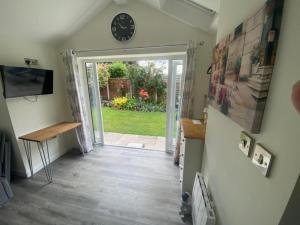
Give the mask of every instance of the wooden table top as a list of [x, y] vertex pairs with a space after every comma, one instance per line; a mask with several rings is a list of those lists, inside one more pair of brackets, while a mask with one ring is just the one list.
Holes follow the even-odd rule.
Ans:
[[183, 118], [182, 120], [181, 118], [181, 123], [184, 135], [185, 138], [198, 139], [204, 140], [205, 138], [206, 126], [204, 123], [198, 124], [194, 124], [192, 119]]
[[19, 137], [19, 139], [36, 142], [42, 142], [53, 138], [60, 134], [64, 133], [68, 131], [76, 128], [82, 125], [80, 124], [82, 123], [70, 122], [63, 122], [44, 128], [28, 134]]

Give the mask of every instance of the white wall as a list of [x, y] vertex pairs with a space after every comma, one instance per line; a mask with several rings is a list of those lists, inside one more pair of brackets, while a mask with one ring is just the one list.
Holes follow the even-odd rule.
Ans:
[[[298, 44], [300, 36], [299, 14], [300, 8], [300, 1], [286, 0], [276, 63], [262, 125], [261, 133], [254, 136], [257, 142], [262, 143], [275, 157], [269, 179], [262, 176], [252, 163], [250, 158], [246, 158], [237, 147], [240, 133], [243, 129], [231, 120], [210, 106], [206, 140], [205, 160], [203, 168], [208, 185], [211, 190], [216, 205], [218, 220], [218, 224], [227, 225], [274, 225], [278, 224], [283, 213], [300, 172], [300, 153], [299, 149], [300, 117], [291, 104], [290, 97], [293, 84], [300, 79], [299, 70], [299, 59], [300, 45]], [[238, 0], [222, 0], [220, 7], [220, 17], [217, 38], [219, 40], [231, 31], [247, 17], [254, 13], [262, 6], [265, 1], [261, 0], [242, 1]]]
[[7, 138], [11, 141], [12, 147], [12, 160], [13, 162], [12, 167], [14, 168], [18, 167], [18, 170], [22, 171], [26, 171], [23, 163], [22, 162], [21, 154], [20, 154], [18, 145], [14, 131], [6, 102], [2, 93], [3, 93], [2, 83], [0, 81], [0, 129], [1, 133], [4, 132], [7, 136]]
[[[206, 93], [208, 81], [208, 77], [205, 73], [207, 68], [210, 63], [211, 48], [213, 41], [212, 36], [199, 30], [188, 26], [138, 1], [129, 1], [129, 4], [124, 6], [118, 6], [113, 3], [110, 5], [93, 19], [83, 28], [66, 41], [60, 48], [61, 49], [72, 48], [76, 50], [124, 48], [147, 46], [159, 46], [163, 45], [187, 43], [188, 40], [205, 41], [205, 45], [200, 47], [199, 72], [196, 78], [195, 84], [203, 86], [203, 89], [195, 89], [195, 96], [203, 96], [203, 93]], [[113, 38], [110, 29], [112, 18], [120, 12], [127, 12], [132, 16], [136, 24], [136, 33], [132, 40], [128, 43], [120, 43]], [[199, 117], [201, 111], [203, 106], [203, 97], [196, 99], [195, 116]], [[115, 55], [132, 54], [137, 53], [132, 51], [128, 52], [120, 51], [115, 51], [110, 53]], [[155, 51], [171, 51], [182, 51], [182, 48], [175, 48], [171, 49], [161, 49]], [[145, 50], [143, 53], [147, 53], [154, 52]]]
[[[6, 118], [1, 117], [1, 124], [3, 124], [2, 120], [4, 119], [7, 123], [10, 117], [12, 129], [14, 129], [9, 131], [13, 132], [16, 138], [24, 134], [53, 124], [58, 122], [71, 120], [68, 106], [66, 103], [66, 99], [64, 89], [64, 77], [61, 70], [59, 70], [58, 63], [57, 52], [55, 48], [13, 37], [6, 37], [2, 36], [0, 39], [0, 64], [12, 66], [24, 66], [24, 57], [39, 59], [39, 68], [50, 69], [54, 70], [54, 94], [42, 96], [38, 96], [38, 101], [33, 103], [27, 101], [23, 98], [8, 99], [4, 100], [1, 92], [1, 112], [7, 107], [8, 111], [8, 115], [6, 112]], [[26, 160], [25, 153], [22, 142], [18, 140], [19, 149], [16, 149], [16, 155], [20, 157], [15, 158], [15, 167], [13, 168], [14, 172], [20, 175], [29, 175], [29, 171], [28, 164]], [[49, 142], [51, 158], [55, 159], [63, 154], [71, 146], [67, 140], [67, 139], [70, 134], [65, 137], [60, 137]], [[32, 144], [33, 148], [33, 161], [34, 173], [43, 167], [35, 144]], [[26, 168], [26, 173], [24, 170], [24, 161]], [[20, 153], [18, 153], [20, 148]]]

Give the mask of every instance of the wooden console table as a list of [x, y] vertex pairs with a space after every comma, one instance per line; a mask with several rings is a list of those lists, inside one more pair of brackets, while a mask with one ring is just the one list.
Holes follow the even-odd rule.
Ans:
[[[33, 176], [33, 171], [31, 151], [31, 142], [36, 142], [44, 168], [47, 180], [50, 182], [48, 183], [52, 182], [52, 172], [50, 164], [50, 156], [48, 146], [48, 140], [52, 139], [59, 135], [76, 128], [82, 125], [80, 124], [82, 123], [70, 122], [62, 122], [51, 126], [47, 127], [19, 137], [19, 139], [23, 140], [25, 151], [30, 169], [31, 175], [32, 178]], [[47, 146], [44, 148], [45, 144]]]

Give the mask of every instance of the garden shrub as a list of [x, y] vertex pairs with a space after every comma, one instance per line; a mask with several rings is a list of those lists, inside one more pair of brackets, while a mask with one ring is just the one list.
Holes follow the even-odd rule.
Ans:
[[131, 64], [133, 65], [128, 65], [129, 74], [129, 78], [131, 82], [133, 91], [133, 94], [135, 97], [139, 97], [139, 94], [140, 90], [145, 88], [146, 79], [146, 72], [145, 68], [142, 67], [136, 64]]
[[136, 98], [140, 97], [140, 94], [141, 90], [148, 93], [149, 95], [149, 100], [155, 103], [160, 103], [165, 101], [166, 93], [166, 87], [167, 87], [166, 83], [163, 79], [163, 73], [161, 69], [157, 69], [154, 64], [151, 64], [147, 67], [143, 67], [136, 64], [133, 64], [128, 66], [129, 74], [129, 78], [132, 84], [133, 89], [133, 93]]
[[133, 99], [128, 99], [128, 100], [122, 107], [122, 109], [127, 110], [133, 111], [137, 111], [137, 104], [138, 106], [137, 100], [132, 98]]
[[111, 78], [123, 78], [128, 77], [128, 70], [127, 65], [122, 62], [115, 62], [111, 64], [110, 64], [108, 68], [108, 72], [109, 72]]
[[108, 71], [108, 65], [104, 63], [99, 63], [101, 64], [97, 64], [98, 70], [98, 74], [99, 86], [102, 88], [106, 87], [108, 83], [108, 78], [109, 80], [110, 75]]
[[122, 109], [124, 105], [128, 102], [128, 98], [124, 97], [121, 97], [113, 99], [112, 103], [113, 107], [120, 109]]
[[149, 102], [147, 102], [141, 99], [137, 99], [133, 98], [129, 99], [125, 97], [121, 97], [123, 98], [116, 98], [113, 100], [111, 104], [105, 103], [104, 106], [113, 107], [122, 110], [138, 111], [149, 112], [164, 112], [166, 111], [166, 107], [165, 104], [157, 104]]
[[150, 112], [165, 112], [166, 110], [166, 109], [163, 105], [159, 105], [154, 103], [149, 103], [142, 101], [141, 100], [137, 109], [137, 111]]

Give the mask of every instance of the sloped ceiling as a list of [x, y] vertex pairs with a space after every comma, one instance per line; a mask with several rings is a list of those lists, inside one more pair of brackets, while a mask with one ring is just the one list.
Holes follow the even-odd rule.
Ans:
[[108, 0], [0, 0], [0, 35], [14, 36], [32, 40], [39, 42], [47, 42], [53, 44], [62, 40], [84, 24], [108, 5], [112, 1]]
[[[68, 37], [83, 26], [93, 17], [106, 8], [110, 4], [124, 5], [137, 0], [0, 0], [0, 36], [19, 37], [31, 40], [56, 45]], [[213, 10], [217, 11], [218, 7], [217, 0], [139, 0], [152, 7], [154, 7], [164, 13], [191, 26], [207, 31], [211, 30], [211, 25], [215, 17], [215, 13], [200, 6], [201, 5]]]
[[210, 9], [215, 10], [213, 11], [219, 12], [219, 4], [220, 4], [219, 0], [189, 0], [199, 5], [201, 5]]
[[147, 4], [158, 9], [164, 13], [180, 21], [196, 28], [201, 29], [205, 31], [210, 31], [213, 23], [217, 15], [218, 5], [219, 0], [140, 0]]

